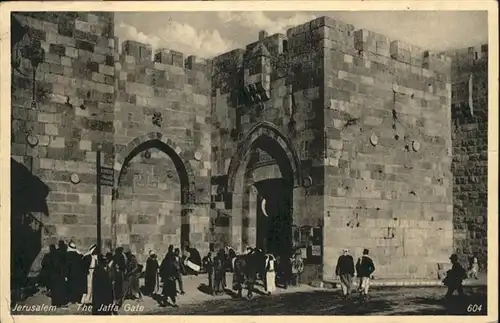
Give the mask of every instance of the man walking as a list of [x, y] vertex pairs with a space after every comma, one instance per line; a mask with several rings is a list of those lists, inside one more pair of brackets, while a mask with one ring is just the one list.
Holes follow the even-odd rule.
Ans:
[[212, 295], [215, 295], [215, 291], [214, 270], [214, 259], [213, 255], [211, 251], [210, 250], [205, 258], [204, 256], [203, 262], [203, 266], [205, 269], [207, 273], [208, 277], [208, 287]]
[[177, 281], [179, 286], [180, 294], [184, 296], [185, 292], [183, 286], [183, 271], [184, 273], [182, 256], [179, 248], [174, 249], [175, 263], [177, 270], [177, 276], [178, 274]]
[[454, 292], [457, 291], [460, 297], [464, 297], [463, 286], [463, 280], [468, 277], [466, 271], [463, 267], [459, 262], [457, 254], [453, 254], [449, 257], [452, 264], [452, 268], [446, 272], [447, 274], [443, 282], [448, 288], [447, 292], [444, 299], [450, 299]]
[[359, 258], [357, 262], [356, 267], [357, 274], [359, 278], [359, 289], [361, 296], [362, 301], [366, 300], [370, 284], [370, 278], [372, 274], [375, 270], [375, 267], [373, 261], [369, 256], [369, 250], [364, 248], [362, 257]]
[[349, 253], [348, 249], [344, 249], [342, 255], [338, 259], [336, 269], [336, 275], [340, 278], [340, 282], [342, 290], [342, 297], [345, 299], [349, 298], [350, 296], [352, 284], [352, 279], [354, 275], [354, 262], [353, 258]]

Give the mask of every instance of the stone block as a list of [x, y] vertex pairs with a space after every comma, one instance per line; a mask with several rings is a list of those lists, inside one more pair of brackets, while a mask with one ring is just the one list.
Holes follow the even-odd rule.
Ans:
[[361, 30], [356, 30], [354, 33], [354, 46], [356, 50], [361, 51], [375, 53], [377, 53], [377, 34], [373, 32], [363, 29], [359, 29]]
[[394, 41], [390, 43], [390, 54], [392, 59], [409, 64], [411, 63], [411, 45], [401, 41]]

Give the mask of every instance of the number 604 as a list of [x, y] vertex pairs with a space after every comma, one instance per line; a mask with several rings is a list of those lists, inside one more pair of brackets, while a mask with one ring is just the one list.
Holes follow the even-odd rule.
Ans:
[[478, 312], [482, 310], [482, 305], [474, 304], [469, 304], [467, 308], [467, 312], [471, 312], [475, 313], [473, 312]]

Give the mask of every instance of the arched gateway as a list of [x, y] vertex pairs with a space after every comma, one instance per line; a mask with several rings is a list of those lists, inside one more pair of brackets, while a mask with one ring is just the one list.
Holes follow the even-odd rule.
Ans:
[[[299, 159], [292, 144], [273, 124], [266, 122], [261, 122], [252, 127], [239, 143], [237, 152], [230, 163], [228, 171], [228, 192], [232, 217], [230, 226], [232, 247], [237, 251], [242, 250], [246, 245], [260, 247], [276, 253], [284, 253], [289, 252], [292, 245], [293, 204], [294, 188], [299, 187], [302, 182]], [[279, 170], [279, 176], [268, 173], [255, 178], [251, 173], [250, 159], [258, 149], [270, 156]]]
[[117, 153], [114, 169], [118, 175], [114, 180], [112, 208], [112, 227], [113, 247], [128, 245], [139, 258], [145, 258], [149, 250], [154, 249], [160, 254], [164, 253], [169, 244], [177, 246], [189, 241], [190, 230], [189, 219], [190, 210], [193, 202], [193, 191], [195, 184], [195, 179], [193, 171], [188, 163], [184, 161], [182, 147], [158, 132], [152, 132], [136, 138]]

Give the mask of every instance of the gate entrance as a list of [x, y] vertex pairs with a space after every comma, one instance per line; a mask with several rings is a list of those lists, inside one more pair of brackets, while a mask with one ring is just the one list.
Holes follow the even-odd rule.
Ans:
[[269, 179], [258, 182], [254, 184], [258, 191], [256, 211], [257, 220], [256, 241], [257, 247], [263, 250], [280, 256], [289, 255], [292, 249], [292, 222], [293, 224], [292, 209], [293, 187], [282, 178], [276, 179]]
[[[242, 252], [246, 246], [254, 246], [278, 254], [288, 254], [292, 248], [292, 234], [294, 195], [301, 182], [300, 163], [293, 144], [273, 125], [267, 122], [261, 122], [251, 128], [238, 145], [238, 151], [231, 160], [228, 171], [228, 182], [227, 186], [231, 208], [230, 241], [234, 250]], [[265, 208], [261, 207], [265, 199]]]

